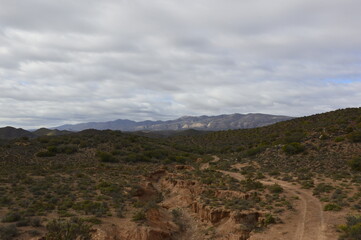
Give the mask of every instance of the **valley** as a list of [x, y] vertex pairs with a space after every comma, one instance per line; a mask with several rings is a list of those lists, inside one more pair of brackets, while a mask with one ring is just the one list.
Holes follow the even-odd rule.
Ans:
[[63, 240], [77, 239], [110, 240], [120, 239], [159, 240], [167, 239], [182, 240], [190, 239], [239, 240], [292, 239], [296, 240], [357, 239], [361, 232], [360, 224], [361, 194], [361, 108], [353, 108], [294, 119], [259, 128], [222, 131], [198, 134], [192, 131], [180, 135], [176, 134], [165, 137], [150, 136], [107, 130], [85, 130], [80, 132], [55, 135], [42, 135], [35, 138], [25, 136], [0, 142], [0, 240]]

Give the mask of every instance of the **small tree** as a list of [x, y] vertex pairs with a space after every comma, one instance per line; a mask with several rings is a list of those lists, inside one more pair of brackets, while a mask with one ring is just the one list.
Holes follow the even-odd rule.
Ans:
[[291, 155], [300, 153], [304, 151], [305, 149], [304, 145], [301, 144], [296, 142], [292, 142], [294, 143], [287, 144], [282, 148], [283, 150], [286, 154], [290, 154]]

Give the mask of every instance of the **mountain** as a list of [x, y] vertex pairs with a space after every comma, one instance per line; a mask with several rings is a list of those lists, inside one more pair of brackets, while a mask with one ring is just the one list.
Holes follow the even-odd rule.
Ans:
[[31, 138], [35, 136], [30, 132], [20, 128], [16, 128], [8, 126], [7, 127], [1, 128], [0, 129], [0, 139], [4, 139], [9, 140], [23, 137], [27, 137]]
[[293, 119], [292, 117], [286, 116], [272, 115], [256, 113], [254, 114], [236, 114], [212, 116], [201, 116], [197, 117], [189, 116], [185, 116], [174, 120], [162, 121], [143, 121], [139, 122], [128, 120], [119, 119], [114, 121], [104, 122], [95, 122], [83, 123], [72, 125], [69, 124], [57, 127], [55, 129], [73, 131], [81, 131], [87, 129], [91, 129], [104, 130], [108, 129], [112, 130], [131, 131], [174, 131], [192, 129], [212, 131], [235, 129], [254, 128], [273, 124], [282, 121]]

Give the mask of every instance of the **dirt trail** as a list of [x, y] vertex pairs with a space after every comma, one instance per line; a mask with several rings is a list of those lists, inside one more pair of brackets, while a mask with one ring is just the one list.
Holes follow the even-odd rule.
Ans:
[[[268, 240], [272, 239], [283, 240], [326, 240], [337, 239], [337, 236], [326, 236], [326, 226], [323, 213], [322, 206], [319, 200], [316, 198], [307, 190], [302, 189], [298, 186], [287, 182], [274, 179], [271, 179], [267, 181], [262, 181], [263, 184], [270, 185], [276, 183], [282, 186], [287, 194], [297, 196], [300, 200], [296, 207], [296, 211], [287, 214], [286, 218], [284, 219], [284, 224], [279, 224], [271, 226], [271, 228], [264, 232], [255, 234], [251, 237], [251, 240]], [[238, 180], [242, 180], [245, 178], [240, 173], [220, 171]]]
[[[201, 170], [204, 170], [209, 168], [210, 166], [209, 162], [202, 164], [200, 167]], [[219, 157], [214, 155], [213, 157], [212, 155], [213, 159], [211, 162], [217, 162], [221, 159]]]

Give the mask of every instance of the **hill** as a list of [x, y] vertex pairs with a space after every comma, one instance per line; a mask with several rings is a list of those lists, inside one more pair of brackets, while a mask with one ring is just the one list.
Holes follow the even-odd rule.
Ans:
[[8, 127], [0, 128], [0, 139], [7, 139], [7, 140], [19, 138], [23, 137], [27, 137], [31, 138], [35, 136], [30, 132], [20, 128], [9, 127], [8, 125]]
[[25, 137], [28, 138], [34, 138], [42, 136], [57, 136], [69, 134], [72, 132], [66, 131], [62, 131], [55, 129], [51, 129], [41, 128], [35, 131], [28, 131], [21, 128], [17, 128], [11, 127], [7, 126], [9, 127], [0, 128], [0, 139], [3, 140], [11, 140]]
[[35, 136], [39, 137], [40, 136], [57, 136], [69, 134], [72, 132], [68, 131], [64, 131], [66, 130], [61, 131], [57, 129], [49, 129], [45, 128], [41, 128], [37, 130], [33, 132], [32, 132]]
[[107, 122], [97, 122], [83, 123], [72, 125], [64, 125], [55, 128], [60, 130], [79, 131], [87, 129], [107, 130], [108, 129], [112, 130], [131, 131], [174, 131], [191, 129], [213, 131], [233, 129], [252, 128], [264, 126], [291, 119], [292, 117], [263, 114], [256, 113], [258, 114], [236, 114], [226, 115], [193, 117], [189, 116], [182, 117], [174, 120], [164, 121], [145, 121], [139, 122], [128, 120], [121, 120], [123, 119]]
[[235, 158], [239, 159], [255, 158], [261, 165], [264, 164], [264, 171], [272, 171], [278, 168], [283, 170], [291, 171], [295, 171], [299, 169], [314, 171], [322, 171], [329, 174], [342, 173], [347, 167], [347, 161], [353, 157], [361, 154], [359, 147], [361, 140], [361, 108], [349, 108], [290, 120], [259, 128], [228, 131], [219, 131], [201, 135], [187, 136], [176, 136], [169, 139], [177, 149], [186, 149], [195, 153], [202, 154], [226, 154], [231, 155]]

